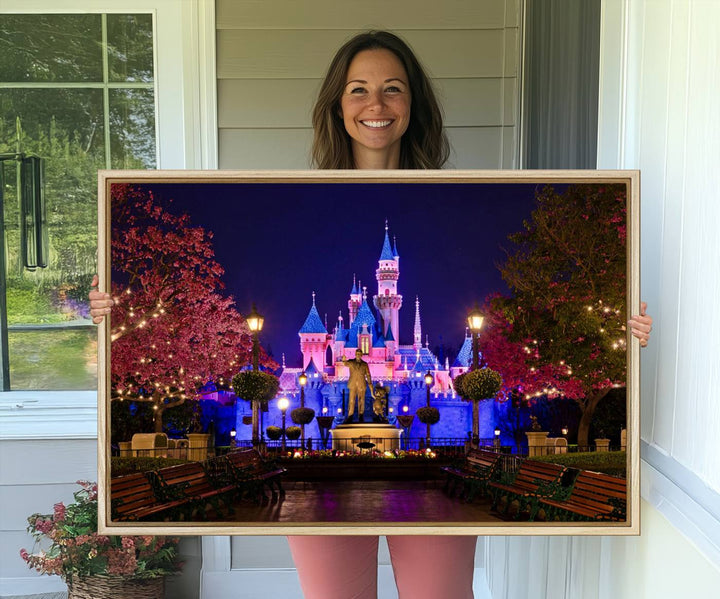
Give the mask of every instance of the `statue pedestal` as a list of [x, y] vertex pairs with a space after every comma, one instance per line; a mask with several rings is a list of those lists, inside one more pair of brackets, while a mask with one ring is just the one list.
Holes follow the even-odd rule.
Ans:
[[[389, 424], [379, 424], [371, 423], [365, 424], [353, 423], [340, 425], [330, 430], [332, 437], [332, 449], [340, 451], [359, 452], [375, 450], [380, 451], [392, 451], [399, 448], [401, 430]], [[372, 443], [375, 447], [357, 447], [361, 443]]]

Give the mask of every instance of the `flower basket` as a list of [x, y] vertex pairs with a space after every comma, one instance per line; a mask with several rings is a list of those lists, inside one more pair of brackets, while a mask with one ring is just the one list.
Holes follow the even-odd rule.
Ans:
[[75, 578], [68, 582], [68, 599], [164, 599], [165, 577], [145, 579], [117, 576], [91, 576], [84, 578]]

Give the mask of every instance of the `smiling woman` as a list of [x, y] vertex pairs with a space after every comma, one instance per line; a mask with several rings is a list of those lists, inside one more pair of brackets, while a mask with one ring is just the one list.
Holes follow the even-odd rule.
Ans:
[[442, 127], [442, 114], [429, 78], [412, 51], [404, 41], [389, 32], [372, 31], [355, 36], [339, 49], [330, 65], [321, 87], [312, 117], [314, 133], [312, 156], [314, 166], [323, 169], [384, 168], [418, 169], [440, 169], [449, 157], [449, 145]]

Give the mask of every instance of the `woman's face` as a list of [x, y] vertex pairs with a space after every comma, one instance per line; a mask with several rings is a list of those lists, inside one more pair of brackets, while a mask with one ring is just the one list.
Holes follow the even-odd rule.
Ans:
[[382, 49], [360, 51], [350, 63], [340, 104], [345, 128], [352, 140], [353, 155], [357, 164], [368, 157], [397, 163], [384, 166], [386, 168], [397, 168], [399, 161], [401, 139], [407, 128], [410, 120], [411, 96], [408, 78], [402, 63], [391, 51]]

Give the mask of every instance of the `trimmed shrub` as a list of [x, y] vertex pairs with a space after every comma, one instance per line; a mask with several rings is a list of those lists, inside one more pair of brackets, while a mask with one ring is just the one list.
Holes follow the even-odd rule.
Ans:
[[292, 410], [290, 414], [292, 420], [295, 424], [302, 425], [306, 425], [312, 422], [315, 416], [315, 411], [310, 408], [304, 407], [300, 407]]
[[295, 440], [299, 439], [301, 435], [301, 428], [296, 426], [286, 427], [286, 435], [287, 439], [291, 440]]
[[494, 398], [502, 386], [502, 377], [497, 371], [487, 368], [483, 368], [465, 373], [461, 382], [462, 393], [459, 395], [468, 401], [480, 401]]
[[279, 387], [279, 380], [273, 375], [267, 372], [248, 370], [240, 372], [233, 376], [232, 381], [232, 386], [237, 397], [247, 401], [264, 402], [271, 400], [277, 394]]
[[266, 428], [266, 432], [268, 439], [273, 440], [279, 440], [282, 435], [282, 428], [275, 426], [269, 426]]

